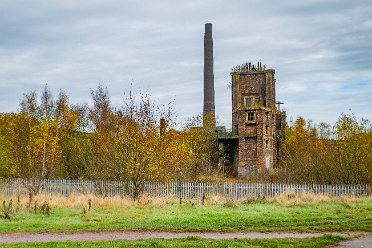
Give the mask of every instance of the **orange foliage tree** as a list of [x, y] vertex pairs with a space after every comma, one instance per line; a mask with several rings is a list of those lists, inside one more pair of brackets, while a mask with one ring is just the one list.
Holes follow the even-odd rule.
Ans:
[[366, 120], [358, 122], [353, 115], [342, 114], [332, 129], [329, 124], [322, 123], [317, 126], [305, 121], [302, 117], [298, 118], [292, 128], [288, 128], [287, 133], [287, 137], [284, 147], [282, 166], [285, 171], [285, 180], [291, 182], [333, 184], [339, 183], [350, 184], [366, 184], [372, 182], [372, 159], [371, 155], [372, 147], [372, 130], [370, 122]]

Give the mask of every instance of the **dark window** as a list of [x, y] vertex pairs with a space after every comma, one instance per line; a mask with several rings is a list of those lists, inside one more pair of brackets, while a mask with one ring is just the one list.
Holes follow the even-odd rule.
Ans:
[[247, 121], [254, 121], [254, 112], [247, 112]]
[[252, 103], [252, 98], [250, 97], [246, 97], [245, 100], [245, 106], [247, 107], [251, 107]]
[[249, 108], [250, 107], [251, 107], [256, 103], [260, 104], [260, 97], [258, 96], [247, 96], [249, 97], [245, 97], [245, 106]]
[[268, 148], [269, 146], [269, 140], [265, 140], [265, 147]]

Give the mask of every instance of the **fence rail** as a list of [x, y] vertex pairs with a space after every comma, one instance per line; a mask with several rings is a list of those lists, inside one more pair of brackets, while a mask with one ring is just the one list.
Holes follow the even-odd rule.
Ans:
[[[208, 183], [160, 182], [150, 182], [145, 183], [143, 193], [151, 197], [164, 197], [171, 196], [180, 197], [187, 199], [199, 198], [203, 196], [214, 195], [218, 195], [230, 199], [240, 200], [250, 197], [263, 197], [268, 198], [278, 196], [287, 190], [296, 194], [305, 193], [323, 194], [331, 196], [353, 195], [356, 196], [372, 196], [372, 185], [332, 185], [310, 184], [276, 184], [266, 183], [262, 184], [246, 183]], [[29, 195], [30, 192], [41, 193], [49, 195], [57, 195], [68, 196], [72, 194], [91, 194], [106, 197], [110, 197], [119, 196], [123, 197], [128, 196], [133, 196], [134, 190], [134, 184], [120, 181], [97, 180], [99, 181], [81, 180], [47, 179], [43, 180], [29, 179], [0, 179], [0, 192], [7, 196], [13, 196], [18, 195], [22, 196]]]

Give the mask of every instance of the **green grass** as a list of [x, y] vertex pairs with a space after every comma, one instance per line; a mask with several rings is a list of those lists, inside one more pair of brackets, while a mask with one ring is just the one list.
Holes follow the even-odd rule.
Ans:
[[95, 248], [102, 247], [182, 247], [190, 248], [195, 247], [256, 247], [254, 248], [262, 247], [309, 247], [313, 248], [322, 247], [335, 244], [345, 239], [341, 237], [328, 235], [316, 238], [296, 239], [289, 238], [287, 239], [249, 239], [227, 240], [215, 240], [192, 237], [180, 239], [155, 239], [131, 241], [115, 241], [93, 242], [61, 242], [39, 243], [27, 243], [3, 245], [2, 248], [20, 248], [29, 247], [44, 248], [49, 247], [53, 248], [72, 247], [91, 247]]
[[54, 208], [51, 215], [34, 214], [24, 210], [20, 211], [16, 216], [9, 220], [0, 218], [0, 233], [19, 232], [65, 232], [111, 230], [121, 230], [174, 231], [178, 232], [193, 231], [207, 232], [207, 231], [230, 232], [267, 231], [290, 231], [303, 232], [326, 231], [372, 231], [372, 198], [367, 198], [358, 203], [326, 203], [320, 204], [310, 203], [299, 206], [292, 206], [288, 207], [273, 203], [263, 203], [241, 204], [236, 207], [224, 207], [220, 205], [210, 206], [198, 206], [171, 204], [161, 206], [135, 206], [113, 209], [94, 209], [86, 215], [81, 214], [83, 208]]

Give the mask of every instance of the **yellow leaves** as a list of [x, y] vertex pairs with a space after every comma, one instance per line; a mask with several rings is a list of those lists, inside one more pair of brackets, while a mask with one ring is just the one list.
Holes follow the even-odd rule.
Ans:
[[64, 116], [63, 120], [60, 125], [61, 127], [62, 128], [66, 130], [75, 130], [77, 128], [78, 120], [78, 113], [70, 112], [65, 112], [63, 118]]
[[64, 108], [62, 112], [59, 112], [56, 119], [58, 123], [60, 130], [66, 132], [71, 132], [77, 129], [78, 123], [79, 114], [78, 111], [71, 111], [67, 105], [66, 108]]
[[33, 126], [31, 130], [31, 135], [33, 143], [33, 146], [37, 151], [42, 150], [43, 144], [46, 143], [51, 147], [55, 148], [55, 145], [56, 147], [59, 140], [59, 139], [57, 135], [58, 131], [58, 124], [56, 120], [45, 119], [34, 126]]
[[[113, 140], [116, 159], [122, 162], [118, 170], [125, 171], [127, 178], [141, 178], [147, 180], [167, 180], [174, 176], [174, 171], [178, 169], [181, 170], [182, 166], [189, 166], [190, 156], [188, 143], [185, 140], [183, 135], [173, 130], [168, 132], [163, 135], [159, 134], [158, 129], [154, 124], [155, 122], [149, 119], [149, 123], [143, 122], [139, 123], [132, 119], [123, 117], [118, 125], [120, 128], [114, 133]], [[182, 169], [187, 170], [186, 167]]]
[[10, 177], [14, 175], [16, 171], [14, 164], [13, 157], [11, 151], [11, 144], [8, 139], [4, 136], [0, 134], [0, 178], [5, 177]]
[[317, 130], [316, 128], [311, 126], [311, 122], [310, 120], [307, 124], [304, 118], [300, 117], [295, 121], [293, 129], [292, 127], [286, 130], [286, 138], [285, 143], [288, 144], [292, 144], [301, 142], [305, 143], [313, 140], [317, 138]]
[[56, 161], [59, 157], [61, 152], [59, 145], [58, 129], [59, 131], [58, 122], [56, 119], [51, 119], [47, 118], [40, 121], [36, 124], [31, 127], [29, 144], [31, 149], [30, 151], [36, 164], [40, 166], [43, 169], [42, 176], [46, 170], [49, 174], [56, 165]]
[[149, 179], [158, 176], [158, 171], [162, 169], [159, 165], [159, 155], [158, 157], [160, 147], [159, 138], [153, 135], [153, 131], [150, 131], [151, 125], [147, 126], [148, 132], [144, 133], [140, 125], [130, 118], [124, 118], [120, 120], [120, 127], [115, 134], [113, 141], [115, 148], [115, 153], [121, 164], [122, 169], [126, 172], [127, 176], [132, 178], [145, 177]]
[[284, 156], [283, 162], [287, 169], [288, 176], [298, 182], [311, 183], [367, 183], [371, 181], [372, 177], [372, 130], [368, 121], [359, 122], [352, 116], [342, 114], [332, 131], [331, 126], [325, 123], [312, 126], [307, 123], [301, 117], [297, 120], [293, 128], [289, 129], [287, 133], [287, 139], [283, 150]]
[[335, 128], [335, 134], [338, 140], [344, 140], [350, 138], [359, 132], [362, 128], [358, 123], [354, 116], [350, 115], [342, 114], [336, 123]]
[[319, 139], [315, 141], [315, 145], [317, 149], [320, 153], [324, 153], [326, 150], [326, 146], [329, 145], [327, 141], [323, 139]]

